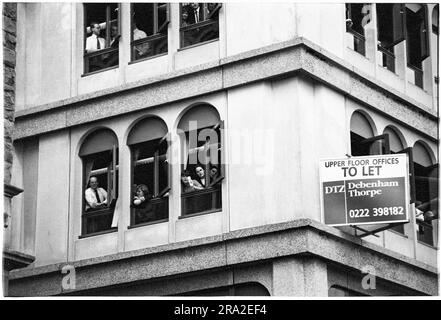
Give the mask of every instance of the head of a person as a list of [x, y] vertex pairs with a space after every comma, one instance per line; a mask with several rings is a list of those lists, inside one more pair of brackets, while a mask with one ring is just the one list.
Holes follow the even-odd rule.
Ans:
[[207, 9], [208, 9], [210, 13], [212, 11], [216, 8], [217, 4], [217, 3], [208, 3], [207, 5]]
[[101, 35], [100, 34], [101, 29], [100, 25], [96, 22], [93, 22], [90, 24], [90, 28], [93, 34], [95, 34], [97, 36]]
[[182, 15], [181, 13], [182, 19], [183, 21], [187, 21], [188, 17], [188, 13], [187, 9], [184, 8], [182, 11]]
[[112, 25], [111, 28], [111, 35], [112, 37], [116, 37], [118, 34], [118, 26], [116, 25]]
[[181, 174], [181, 181], [184, 185], [188, 185], [189, 183], [190, 174], [189, 173], [187, 170], [184, 170]]
[[218, 168], [216, 166], [212, 166], [210, 170], [210, 177], [213, 178], [217, 176], [218, 174]]
[[89, 181], [89, 185], [92, 189], [96, 190], [98, 187], [98, 180], [97, 178], [93, 176], [94, 177], [91, 177]]
[[203, 167], [198, 165], [197, 167], [196, 165], [195, 171], [198, 177], [200, 178], [204, 178], [205, 176], [205, 172], [203, 168]]
[[147, 195], [148, 193], [148, 188], [145, 184], [141, 184], [136, 187], [136, 195], [139, 197], [143, 197]]
[[199, 3], [191, 3], [191, 7], [195, 10], [199, 8]]

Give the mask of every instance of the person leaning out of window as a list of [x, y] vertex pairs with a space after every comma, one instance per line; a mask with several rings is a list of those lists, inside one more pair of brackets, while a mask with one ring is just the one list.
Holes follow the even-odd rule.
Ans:
[[142, 222], [147, 221], [151, 219], [153, 215], [153, 207], [151, 201], [152, 196], [149, 192], [148, 188], [145, 184], [141, 184], [136, 187], [135, 191], [135, 195], [133, 199], [133, 207], [135, 208], [136, 220], [138, 222]]
[[92, 22], [89, 26], [92, 32], [91, 36], [87, 37], [86, 42], [86, 47], [85, 49], [87, 53], [91, 53], [105, 48], [105, 39], [101, 37], [100, 36], [101, 29], [100, 25], [96, 22]]
[[85, 193], [86, 207], [86, 211], [96, 210], [107, 206], [107, 193], [104, 189], [99, 187], [98, 179], [95, 177], [91, 177], [89, 181], [89, 188], [86, 189]]
[[183, 193], [187, 193], [192, 192], [198, 190], [202, 190], [204, 187], [196, 180], [192, 180], [190, 174], [187, 170], [184, 170], [181, 174], [182, 191]]

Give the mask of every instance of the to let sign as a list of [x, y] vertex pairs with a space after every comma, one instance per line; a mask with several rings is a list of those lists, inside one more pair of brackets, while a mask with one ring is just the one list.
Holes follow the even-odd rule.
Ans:
[[335, 226], [408, 222], [408, 205], [409, 201], [408, 180], [408, 163], [406, 154], [395, 154], [393, 155], [384, 155], [320, 160], [321, 197], [322, 201], [322, 214], [325, 224]]

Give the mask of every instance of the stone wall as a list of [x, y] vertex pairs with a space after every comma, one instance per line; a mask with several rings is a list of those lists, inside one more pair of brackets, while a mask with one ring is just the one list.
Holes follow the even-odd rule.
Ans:
[[16, 42], [17, 3], [3, 3], [3, 45], [4, 67], [4, 143], [5, 147], [4, 152], [4, 183], [9, 184], [11, 180], [11, 168], [13, 159], [12, 154], [12, 133], [14, 121], [15, 97], [15, 86]]

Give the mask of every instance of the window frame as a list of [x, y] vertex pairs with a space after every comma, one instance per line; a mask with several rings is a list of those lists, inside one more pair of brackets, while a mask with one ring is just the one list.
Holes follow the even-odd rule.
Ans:
[[[117, 2], [117, 13], [118, 41], [118, 45], [115, 49], [110, 46], [110, 32], [106, 32], [105, 45], [106, 47], [97, 51], [88, 53], [86, 52], [87, 32], [89, 25], [87, 25], [87, 6], [92, 3], [83, 3], [83, 68], [83, 72], [82, 77], [113, 69], [119, 67], [119, 56], [118, 59], [118, 63], [115, 65], [92, 71], [89, 71], [89, 62], [90, 58], [96, 57], [104, 55], [109, 55], [113, 53], [119, 55], [119, 40], [122, 34], [121, 29], [121, 4]], [[111, 25], [111, 10], [110, 5], [114, 3], [101, 3], [106, 6], [106, 28]]]
[[[117, 177], [119, 168], [118, 159], [118, 153], [119, 149], [116, 141], [114, 142], [112, 150], [106, 150], [95, 153], [80, 156], [82, 163], [82, 196], [81, 219], [81, 230], [79, 238], [84, 238], [116, 231], [118, 227], [112, 227], [110, 224], [110, 228], [103, 230], [88, 232], [88, 219], [98, 216], [111, 215], [113, 220], [115, 209], [115, 205], [118, 198], [118, 181]], [[107, 172], [107, 184], [106, 189], [107, 195], [107, 204], [105, 207], [95, 210], [86, 211], [86, 204], [85, 193], [89, 186], [90, 177], [92, 177], [92, 169], [89, 174], [89, 178], [86, 178], [86, 163], [96, 155], [106, 152], [112, 152], [112, 159], [109, 165], [105, 169]], [[102, 170], [101, 168], [96, 170]]]
[[[141, 147], [141, 145], [146, 143], [151, 140], [137, 143], [129, 146], [131, 157], [131, 170], [130, 172], [131, 176], [130, 209], [130, 223], [129, 228], [132, 228], [157, 223], [168, 221], [169, 217], [169, 198], [167, 194], [171, 189], [171, 165], [170, 161], [171, 157], [171, 137], [170, 133], [166, 133], [154, 147], [153, 158], [153, 189], [151, 192], [152, 197], [148, 200], [154, 204], [163, 202], [166, 203], [167, 217], [140, 223], [136, 223], [135, 208], [133, 205], [133, 197], [136, 191], [133, 189], [134, 181], [135, 162], [133, 156], [134, 150]], [[164, 155], [159, 154], [159, 148], [163, 142], [167, 142], [167, 150], [165, 154], [167, 163], [167, 174], [166, 185], [164, 189], [160, 190], [159, 175], [159, 158]]]
[[[179, 219], [194, 216], [217, 212], [222, 211], [222, 182], [225, 178], [225, 153], [224, 120], [220, 120], [214, 125], [196, 129], [198, 137], [200, 131], [206, 129], [216, 130], [219, 129], [219, 134], [218, 138], [219, 140], [217, 149], [218, 155], [218, 163], [214, 165], [218, 167], [218, 175], [214, 181], [211, 181], [210, 172], [210, 166], [213, 165], [209, 160], [206, 160], [211, 158], [208, 154], [213, 148], [215, 144], [211, 144], [206, 141], [203, 146], [192, 148], [195, 149], [201, 149], [204, 154], [205, 164], [196, 164], [195, 166], [199, 165], [203, 167], [205, 171], [206, 186], [202, 189], [184, 193], [183, 194], [181, 185], [181, 214]], [[212, 194], [211, 203], [211, 209], [201, 211], [192, 213], [185, 213], [185, 199], [197, 196], [205, 195], [203, 194]], [[187, 170], [189, 164], [188, 161], [191, 149], [188, 140], [190, 135], [190, 131], [186, 131], [184, 134], [185, 144], [187, 144], [188, 148], [186, 155], [187, 160], [187, 164], [181, 163], [181, 171]], [[216, 209], [216, 204], [219, 199], [220, 203], [220, 207]]]
[[179, 47], [178, 51], [188, 48], [201, 45], [215, 41], [219, 40], [220, 35], [216, 38], [211, 39], [194, 43], [193, 44], [184, 46], [184, 33], [192, 30], [197, 29], [204, 28], [210, 25], [218, 25], [217, 29], [219, 33], [219, 19], [212, 19], [214, 14], [219, 12], [222, 6], [222, 3], [216, 3], [216, 7], [211, 13], [207, 15], [208, 11], [207, 7], [208, 3], [199, 3], [200, 7], [200, 10], [202, 10], [203, 16], [203, 20], [186, 26], [182, 27], [182, 15], [183, 3], [179, 3]]
[[[159, 27], [158, 12], [158, 3], [136, 3], [139, 4], [153, 4], [153, 35], [148, 35], [144, 38], [133, 40], [133, 21], [135, 13], [134, 7], [135, 3], [130, 3], [130, 24], [131, 22], [130, 31], [130, 64], [151, 59], [157, 57], [168, 54], [168, 30], [167, 28], [170, 23], [170, 3], [162, 3], [166, 5], [166, 21]], [[165, 52], [152, 55], [136, 59], [134, 53], [134, 47], [156, 41], [162, 39], [166, 39], [167, 43], [167, 51]]]
[[[421, 5], [421, 10], [423, 10], [423, 24], [425, 31], [420, 39], [421, 43], [420, 53], [421, 55], [421, 62], [420, 60], [421, 65], [424, 60], [430, 56], [430, 44], [428, 24], [428, 10], [427, 5], [421, 3], [417, 3]], [[406, 43], [406, 52], [407, 66], [411, 69], [418, 73], [423, 73], [422, 66], [420, 67], [410, 63], [410, 44], [408, 31], [407, 26], [407, 18], [408, 20], [407, 14], [409, 9], [404, 4], [404, 8], [405, 12], [404, 17], [404, 32]], [[417, 81], [417, 76], [419, 79], [419, 75], [415, 74], [415, 84], [423, 89], [422, 76], [421, 74], [421, 85], [419, 85], [420, 81]]]

